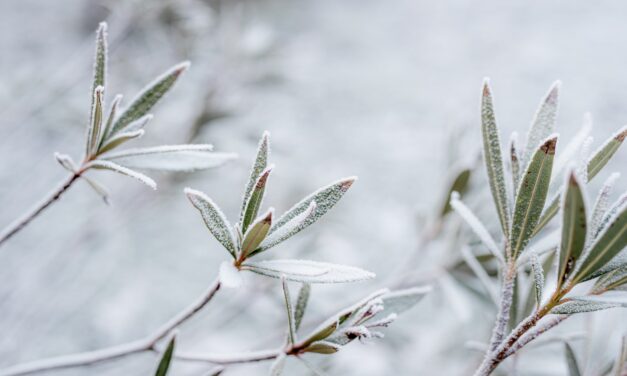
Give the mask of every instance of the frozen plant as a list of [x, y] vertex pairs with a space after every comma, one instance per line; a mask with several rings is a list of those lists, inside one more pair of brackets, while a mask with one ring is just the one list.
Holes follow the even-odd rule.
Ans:
[[95, 60], [91, 91], [92, 99], [89, 119], [87, 127], [84, 155], [80, 163], [76, 163], [69, 155], [56, 153], [55, 158], [70, 174], [62, 184], [24, 215], [16, 220], [0, 233], [0, 246], [18, 232], [64, 194], [79, 178], [85, 180], [108, 204], [109, 198], [106, 188], [92, 178], [85, 175], [88, 171], [99, 170], [108, 170], [134, 178], [154, 189], [157, 187], [155, 180], [133, 169], [172, 171], [191, 171], [216, 167], [233, 158], [234, 154], [212, 152], [212, 145], [204, 144], [165, 145], [153, 147], [138, 148], [115, 151], [118, 147], [127, 142], [143, 136], [145, 125], [154, 117], [149, 112], [158, 101], [171, 89], [182, 73], [188, 69], [190, 64], [186, 62], [180, 63], [171, 68], [145, 87], [125, 108], [121, 108], [122, 95], [116, 95], [105, 112], [105, 93], [107, 70], [107, 25], [103, 21], [97, 30]]
[[[429, 291], [430, 287], [416, 287], [392, 292], [382, 289], [331, 317], [310, 333], [299, 339], [298, 332], [308, 304], [312, 283], [343, 283], [361, 281], [374, 278], [373, 273], [354, 267], [313, 261], [293, 260], [269, 260], [254, 262], [251, 258], [286, 240], [315, 222], [337, 204], [354, 182], [354, 177], [342, 179], [316, 191], [293, 206], [275, 222], [273, 218], [274, 209], [260, 211], [269, 175], [273, 166], [268, 164], [270, 147], [268, 133], [264, 133], [259, 145], [248, 182], [245, 188], [239, 222], [233, 226], [214, 202], [201, 192], [186, 188], [185, 193], [191, 202], [199, 211], [208, 229], [227, 251], [232, 259], [220, 264], [218, 277], [197, 300], [145, 338], [110, 348], [16, 365], [0, 371], [0, 376], [13, 376], [88, 365], [146, 352], [164, 352], [157, 371], [157, 375], [165, 375], [172, 360], [204, 362], [220, 366], [269, 360], [275, 360], [269, 373], [274, 376], [280, 375], [287, 357], [296, 357], [309, 367], [314, 367], [302, 356], [310, 353], [327, 355], [335, 352], [356, 339], [365, 340], [384, 337], [380, 330], [393, 322], [399, 314], [412, 307]], [[238, 288], [243, 286], [239, 272], [250, 271], [266, 277], [279, 278], [282, 284], [287, 315], [287, 337], [279, 348], [238, 354], [187, 353], [174, 351], [173, 332], [207, 306], [221, 288]], [[290, 297], [287, 281], [303, 283], [294, 307]], [[172, 336], [166, 349], [162, 351], [162, 342]], [[218, 368], [211, 374], [218, 374], [223, 368]]]
[[[586, 201], [585, 184], [598, 174], [617, 151], [627, 135], [627, 127], [623, 127], [591, 155], [587, 153], [591, 140], [566, 148], [572, 150], [581, 149], [577, 163], [568, 167], [568, 161], [563, 161], [557, 168], [553, 168], [558, 138], [554, 133], [558, 99], [559, 83], [553, 85], [540, 107], [532, 123], [524, 150], [519, 147], [514, 137], [509, 150], [510, 176], [506, 179], [499, 133], [495, 119], [491, 90], [486, 79], [483, 88], [481, 113], [482, 117], [483, 149], [489, 184], [503, 237], [498, 243], [482, 223], [456, 195], [452, 195], [451, 206], [467, 223], [498, 262], [501, 285], [496, 323], [482, 363], [476, 372], [476, 376], [489, 375], [505, 360], [542, 334], [574, 314], [627, 306], [627, 295], [624, 291], [627, 283], [627, 256], [623, 251], [627, 243], [627, 192], [611, 205], [610, 194], [616, 175], [610, 177], [592, 207]], [[513, 329], [508, 333], [515, 297], [515, 284], [520, 282], [518, 275], [528, 264], [531, 268], [535, 305], [527, 316], [513, 323]], [[562, 223], [557, 246], [541, 251], [534, 249], [532, 241], [560, 210]], [[558, 260], [554, 286], [549, 293], [545, 291], [545, 280], [552, 262], [541, 263], [540, 257], [550, 258], [555, 251]], [[589, 291], [582, 284], [593, 279], [597, 281]], [[549, 194], [551, 184], [556, 187], [554, 195]], [[487, 275], [479, 269], [481, 275], [487, 279]], [[559, 176], [563, 169], [565, 176]]]

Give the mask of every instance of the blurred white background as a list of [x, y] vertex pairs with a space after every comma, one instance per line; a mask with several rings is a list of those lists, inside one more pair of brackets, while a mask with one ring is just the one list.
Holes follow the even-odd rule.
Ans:
[[[576, 132], [586, 111], [593, 113], [595, 147], [627, 121], [627, 21], [627, 2], [541, 1], [303, 0], [197, 0], [67, 1], [4, 0], [0, 6], [0, 227], [9, 223], [60, 181], [66, 173], [51, 156], [55, 150], [80, 157], [88, 114], [94, 31], [101, 20], [109, 22], [110, 48], [108, 100], [119, 91], [129, 100], [145, 83], [179, 60], [192, 60], [192, 68], [157, 108], [142, 145], [212, 142], [217, 150], [237, 152], [241, 158], [219, 169], [191, 174], [152, 174], [160, 185], [156, 193], [132, 180], [103, 173], [96, 177], [111, 189], [113, 205], [106, 207], [83, 181], [0, 250], [0, 366], [117, 344], [144, 336], [192, 301], [216, 275], [218, 264], [227, 257], [181, 192], [186, 185], [204, 191], [234, 218], [258, 140], [264, 129], [272, 133], [274, 171], [265, 201], [282, 212], [307, 193], [338, 178], [357, 174], [360, 179], [339, 205], [315, 226], [270, 252], [267, 257], [302, 258], [355, 265], [378, 273], [376, 281], [351, 285], [315, 286], [305, 324], [313, 326], [339, 308], [396, 278], [399, 266], [418, 245], [418, 235], [427, 218], [442, 205], [445, 185], [456, 163], [475, 161], [479, 152], [479, 97], [482, 77], [491, 77], [503, 140], [516, 128], [523, 136], [541, 97], [556, 78], [563, 81], [558, 129], [566, 140]], [[462, 346], [467, 340], [487, 340], [495, 311], [451, 275], [439, 273], [443, 259], [457, 258], [456, 250], [435, 241], [411, 269], [436, 278], [434, 292], [387, 331], [386, 339], [368, 344], [354, 343], [333, 357], [311, 357], [332, 375], [466, 375], [482, 356]], [[181, 331], [181, 349], [227, 352], [271, 348], [281, 343], [285, 322], [278, 282], [247, 274], [245, 289], [225, 292]], [[572, 318], [569, 331], [589, 330], [596, 341], [574, 343], [584, 354], [596, 352], [598, 361], [612, 358], [624, 329], [624, 310]], [[564, 375], [566, 370], [560, 346], [524, 351], [519, 360], [519, 375]], [[150, 353], [88, 368], [51, 373], [55, 375], [147, 375], [155, 367], [156, 357]], [[224, 375], [265, 375], [269, 364], [230, 368]], [[177, 363], [173, 375], [199, 375], [210, 366]], [[627, 153], [621, 149], [607, 170], [624, 172]], [[289, 363], [288, 375], [309, 375], [301, 363]], [[485, 171], [478, 169], [473, 183], [482, 188]], [[609, 171], [590, 184], [597, 190]], [[622, 177], [616, 191], [624, 192], [627, 180]], [[591, 376], [599, 364], [587, 362]]]

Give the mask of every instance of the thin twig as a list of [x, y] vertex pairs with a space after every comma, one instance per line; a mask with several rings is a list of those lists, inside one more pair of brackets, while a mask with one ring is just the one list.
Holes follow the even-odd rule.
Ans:
[[30, 223], [35, 218], [53, 203], [59, 199], [64, 192], [68, 190], [73, 183], [81, 176], [79, 172], [72, 174], [57, 188], [52, 191], [41, 201], [25, 214], [6, 227], [0, 234], [0, 246]]
[[0, 376], [10, 376], [23, 375], [46, 371], [55, 370], [88, 365], [125, 357], [133, 354], [150, 351], [156, 351], [156, 346], [158, 342], [164, 338], [174, 329], [178, 327], [191, 318], [210, 302], [220, 287], [220, 280], [215, 279], [201, 297], [150, 335], [143, 339], [116, 346], [94, 351], [40, 360], [16, 365], [0, 371]]

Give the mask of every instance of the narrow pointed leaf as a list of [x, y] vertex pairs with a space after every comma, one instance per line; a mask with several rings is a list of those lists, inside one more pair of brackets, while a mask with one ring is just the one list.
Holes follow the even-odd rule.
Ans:
[[551, 176], [551, 173], [557, 140], [557, 136], [550, 136], [536, 151], [522, 177], [515, 203], [510, 244], [512, 248], [512, 257], [516, 258], [519, 253], [523, 250], [529, 241], [537, 224], [543, 209], [545, 203]]
[[296, 335], [296, 330], [294, 312], [289, 291], [289, 290], [285, 276], [281, 277], [282, 286], [284, 297], [285, 304], [288, 320], [288, 324], [289, 344], [295, 344], [297, 340]]
[[577, 269], [574, 280], [581, 281], [605, 265], [627, 246], [627, 204], [623, 204], [604, 231], [595, 241]]
[[119, 105], [123, 97], [121, 94], [117, 94], [113, 100], [105, 123], [101, 133], [101, 137], [99, 143], [99, 152], [101, 147], [108, 139], [110, 134], [110, 130], [116, 117], [119, 107]]
[[581, 373], [577, 362], [576, 357], [572, 348], [567, 342], [564, 343], [565, 349], [565, 355], [568, 368], [569, 372], [569, 376], [581, 376]]
[[615, 304], [595, 302], [581, 301], [573, 300], [559, 305], [553, 308], [550, 313], [555, 314], [573, 314], [591, 312], [609, 309], [614, 308], [619, 306]]
[[132, 149], [116, 152], [103, 156], [103, 159], [114, 161], [133, 168], [144, 169], [168, 171], [193, 171], [216, 167], [221, 165], [230, 160], [234, 159], [236, 155], [229, 153], [214, 153], [211, 145], [167, 145], [163, 146]]
[[145, 184], [151, 188], [156, 190], [157, 185], [152, 179], [147, 176], [143, 174], [126, 167], [122, 166], [110, 161], [102, 160], [95, 160], [87, 164], [88, 168], [101, 169], [105, 169], [119, 173], [133, 178]]
[[319, 262], [304, 260], [268, 260], [270, 261], [250, 262], [245, 263], [242, 267], [243, 270], [249, 270], [259, 274], [275, 278], [279, 278], [284, 274], [286, 279], [292, 281], [310, 283], [341, 283], [361, 281], [371, 279], [375, 277], [374, 273], [369, 272], [359, 268], [349, 266]]
[[432, 291], [432, 286], [421, 286], [388, 292], [380, 297], [383, 300], [384, 312], [389, 313], [401, 314], [415, 306], [424, 296]]
[[451, 206], [466, 222], [491, 253], [498, 259], [503, 262], [504, 260], [502, 253], [499, 250], [496, 243], [483, 224], [463, 202], [459, 200], [458, 195], [453, 194], [451, 200]]
[[305, 348], [304, 352], [316, 353], [325, 355], [332, 354], [340, 350], [341, 346], [334, 343], [324, 341], [320, 341], [312, 344]]
[[285, 365], [287, 357], [285, 353], [280, 353], [274, 361], [271, 366], [269, 376], [280, 376], [283, 372]]
[[114, 134], [136, 120], [147, 114], [154, 105], [170, 90], [181, 74], [189, 68], [189, 62], [185, 62], [177, 65], [167, 71], [146, 87], [119, 116], [112, 125], [109, 135]]
[[322, 188], [308, 196], [295, 205], [280, 217], [278, 221], [271, 227], [270, 235], [282, 227], [301, 214], [311, 209], [311, 203], [315, 202], [316, 206], [312, 214], [306, 217], [300, 226], [296, 227], [290, 236], [291, 236], [312, 224], [329, 211], [332, 207], [336, 205], [346, 192], [352, 185], [357, 177], [347, 177]]
[[272, 223], [272, 219], [274, 210], [272, 208], [266, 213], [253, 222], [244, 237], [241, 249], [241, 257], [244, 259], [248, 257], [261, 243], [265, 238], [268, 233]]
[[78, 167], [71, 157], [68, 155], [55, 152], [54, 154], [55, 158], [60, 165], [68, 171], [73, 173], [77, 173]]
[[340, 324], [339, 320], [335, 319], [330, 322], [326, 322], [312, 331], [311, 335], [308, 335], [306, 339], [301, 342], [305, 346], [317, 341], [323, 340], [329, 337], [339, 328]]
[[295, 318], [295, 330], [298, 331], [302, 322], [308, 303], [311, 289], [311, 285], [307, 283], [303, 283], [298, 296], [294, 314]]
[[109, 205], [110, 203], [110, 197], [109, 193], [105, 187], [96, 181], [84, 175], [81, 175], [81, 177], [103, 200], [105, 204]]
[[450, 203], [453, 193], [456, 192], [461, 196], [467, 189], [471, 174], [472, 169], [468, 168], [464, 168], [459, 171], [453, 180], [447, 193], [445, 202], [440, 214], [441, 217], [443, 217], [452, 210]]
[[125, 132], [120, 132], [113, 136], [103, 144], [98, 153], [104, 153], [109, 151], [119, 146], [124, 143], [133, 139], [140, 138], [144, 135], [145, 131], [142, 129], [137, 130]]
[[88, 127], [88, 134], [86, 142], [86, 156], [91, 156], [96, 154], [100, 139], [100, 133], [102, 128], [103, 106], [103, 94], [104, 88], [101, 86], [97, 86], [93, 93], [93, 104], [90, 119], [90, 123]]
[[[270, 148], [269, 133], [265, 131], [259, 143], [254, 163], [253, 164], [248, 182], [243, 196], [239, 222], [240, 224], [244, 224], [244, 219], [252, 192], [256, 186], [261, 175], [267, 167], [270, 153]], [[245, 232], [245, 228], [242, 226], [243, 232]], [[255, 214], [253, 218], [257, 215]]]
[[555, 125], [558, 106], [558, 101], [559, 89], [562, 84], [558, 81], [552, 85], [547, 94], [540, 104], [532, 122], [527, 139], [527, 143], [523, 157], [523, 169], [528, 164], [537, 150], [551, 134], [555, 132]]
[[510, 163], [512, 176], [513, 196], [515, 197], [517, 193], [517, 189], [520, 181], [520, 158], [518, 142], [518, 135], [515, 131], [511, 136], [510, 145]]
[[213, 235], [226, 249], [233, 257], [236, 257], [237, 249], [235, 240], [231, 228], [232, 228], [226, 217], [215, 203], [207, 196], [202, 192], [188, 188], [186, 188], [185, 193], [192, 204], [200, 213], [207, 227]]
[[501, 152], [501, 144], [499, 138], [499, 131], [497, 127], [494, 111], [491, 91], [487, 79], [483, 85], [482, 106], [481, 110], [482, 118], [483, 151], [490, 187], [503, 233], [508, 238], [510, 224], [508, 203], [503, 164]]
[[627, 262], [621, 266], [607, 273], [599, 278], [594, 287], [594, 291], [602, 292], [615, 289], [624, 285], [627, 284]]
[[248, 199], [241, 224], [241, 228], [244, 233], [247, 231], [250, 224], [256, 217], [263, 201], [267, 180], [273, 168], [272, 164], [264, 170], [257, 179]]
[[107, 60], [108, 56], [107, 35], [107, 24], [104, 22], [100, 23], [96, 33], [96, 46], [94, 64], [93, 80], [92, 89], [92, 94], [98, 86], [105, 87], [106, 80]]
[[293, 218], [275, 231], [270, 233], [261, 244], [259, 248], [253, 254], [264, 251], [286, 240], [304, 228], [307, 219], [312, 216], [316, 209], [316, 204], [313, 200], [307, 209]]
[[[615, 183], [620, 176], [620, 173], [613, 173], [605, 182], [598, 195], [595, 201], [592, 212], [588, 234], [592, 235], [596, 235], [597, 231], [600, 229], [602, 222], [604, 216], [610, 207], [610, 199]], [[593, 236], [591, 236], [588, 241], [592, 240]]]
[[156, 371], [155, 376], [167, 376], [168, 372], [173, 355], [176, 341], [174, 335], [169, 342], [167, 347], [163, 354]]
[[591, 181], [605, 166], [620, 147], [627, 136], [627, 126], [624, 126], [617, 132], [598, 149], [589, 160], [587, 169], [588, 173], [588, 181]]
[[598, 303], [612, 304], [618, 307], [627, 307], [627, 295], [623, 292], [616, 291], [612, 291], [599, 295], [589, 295], [585, 296], [573, 297], [573, 301], [587, 302]]
[[586, 242], [587, 224], [586, 208], [584, 196], [581, 185], [574, 172], [571, 172], [566, 183], [562, 213], [563, 217], [561, 242], [559, 254], [558, 278], [557, 281], [559, 287], [567, 279], [572, 272], [583, 251]]
[[544, 271], [542, 266], [536, 253], [534, 251], [530, 257], [530, 261], [534, 282], [534, 287], [536, 302], [537, 307], [541, 307], [540, 306], [542, 299], [544, 284]]

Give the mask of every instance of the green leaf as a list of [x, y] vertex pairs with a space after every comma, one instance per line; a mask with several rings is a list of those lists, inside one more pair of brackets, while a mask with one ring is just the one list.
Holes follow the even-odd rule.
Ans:
[[[589, 234], [596, 236], [598, 231], [600, 233], [604, 216], [610, 207], [610, 198], [614, 185], [620, 174], [618, 173], [613, 173], [604, 183], [595, 201], [592, 212], [589, 228]], [[594, 239], [587, 239], [588, 244], [589, 242]]]
[[441, 217], [443, 217], [452, 210], [450, 203], [452, 192], [458, 192], [461, 196], [467, 189], [471, 174], [472, 170], [469, 168], [464, 168], [459, 171], [454, 178], [446, 196], [446, 200], [440, 214]]
[[105, 88], [106, 79], [107, 61], [108, 56], [107, 45], [107, 26], [106, 22], [101, 22], [96, 33], [96, 47], [92, 89], [92, 94], [98, 86]]
[[311, 285], [307, 283], [303, 283], [298, 295], [297, 299], [297, 303], [295, 309], [295, 328], [297, 332], [300, 327], [307, 307], [311, 289]]
[[559, 305], [553, 308], [550, 313], [555, 314], [572, 314], [592, 312], [596, 311], [609, 309], [614, 308], [619, 306], [615, 304], [596, 302], [581, 301], [573, 300], [574, 301], [569, 301]]
[[160, 76], [143, 90], [120, 115], [113, 124], [107, 136], [113, 135], [134, 121], [139, 119], [148, 113], [153, 106], [170, 90], [181, 74], [189, 68], [189, 62], [183, 62], [173, 67]]
[[256, 217], [263, 201], [267, 180], [274, 166], [272, 164], [262, 172], [257, 179], [248, 199], [241, 224], [241, 228], [244, 233], [247, 231], [250, 224]]
[[[239, 221], [242, 232], [246, 232], [248, 224], [244, 227], [246, 213], [249, 211], [248, 207], [250, 202], [250, 198], [253, 191], [259, 182], [259, 178], [267, 167], [270, 151], [270, 145], [269, 134], [266, 130], [263, 134], [258, 146], [255, 160], [253, 164], [248, 182], [244, 193]], [[248, 223], [258, 215], [254, 213], [249, 220]], [[265, 178], [263, 184], [265, 188]], [[263, 195], [263, 190], [260, 194]]]
[[[174, 171], [187, 172], [217, 167], [235, 158], [236, 154], [226, 153], [220, 153], [212, 152], [213, 146], [205, 144], [185, 144], [181, 145], [164, 145], [155, 147], [151, 147], [130, 149], [110, 153], [101, 157], [104, 160], [111, 160], [129, 167], [141, 169], [169, 171]], [[115, 135], [119, 136], [127, 132], [121, 132]]]
[[550, 181], [553, 162], [557, 140], [557, 136], [551, 136], [537, 149], [522, 178], [518, 191], [515, 204], [510, 244], [512, 249], [512, 257], [515, 259], [528, 243], [541, 215], [545, 203]]
[[156, 371], [155, 376], [166, 376], [173, 356], [175, 345], [175, 336], [173, 336], [169, 342], [168, 346], [163, 354]]
[[321, 342], [316, 342], [310, 345], [304, 349], [304, 352], [316, 353], [321, 354], [326, 354], [324, 355], [332, 354], [338, 351], [342, 347], [334, 343], [323, 341], [319, 341]]
[[568, 368], [569, 372], [569, 376], [581, 376], [581, 373], [577, 362], [576, 357], [572, 348], [567, 342], [564, 343], [565, 349], [565, 355]]
[[253, 222], [244, 236], [244, 238], [241, 249], [240, 256], [242, 259], [246, 259], [261, 243], [265, 238], [268, 233], [272, 223], [272, 219], [274, 210], [271, 208], [263, 215]]
[[[598, 149], [590, 159], [587, 166], [587, 181], [589, 182], [602, 170], [619, 148], [627, 136], [627, 126], [625, 126], [616, 133]], [[535, 235], [550, 222], [550, 221], [557, 213], [559, 209], [559, 203], [560, 199], [558, 193], [551, 201], [543, 213], [537, 225], [533, 235]]]
[[207, 227], [213, 235], [226, 249], [235, 259], [237, 251], [236, 242], [232, 232], [232, 227], [218, 206], [208, 197], [203, 193], [186, 187], [184, 191], [192, 204], [200, 213]]
[[420, 286], [389, 292], [380, 297], [383, 301], [384, 311], [382, 312], [389, 313], [400, 314], [408, 310], [414, 306], [427, 294], [432, 291], [432, 286]]
[[311, 209], [310, 203], [314, 202], [316, 203], [315, 211], [310, 215], [305, 218], [301, 225], [292, 231], [290, 236], [294, 235], [315, 222], [326, 213], [334, 206], [335, 206], [356, 180], [356, 177], [349, 177], [341, 179], [322, 188], [308, 196], [295, 205], [280, 217], [278, 221], [271, 227], [270, 235], [282, 227], [301, 214]]
[[307, 336], [305, 340], [302, 341], [303, 346], [306, 346], [314, 342], [318, 341], [323, 340], [331, 336], [338, 328], [340, 324], [339, 320], [335, 320], [330, 323], [326, 322], [320, 326], [315, 329], [311, 334]]
[[262, 252], [286, 240], [300, 231], [310, 217], [314, 215], [316, 209], [316, 205], [315, 201], [311, 201], [308, 208], [304, 211], [291, 219], [281, 227], [267, 236], [256, 251], [251, 254], [252, 255]]
[[595, 241], [587, 254], [582, 261], [575, 273], [574, 282], [581, 281], [605, 265], [627, 246], [627, 204], [623, 204], [604, 231]]
[[534, 252], [530, 256], [530, 261], [534, 282], [534, 287], [536, 302], [536, 306], [540, 307], [542, 299], [544, 284], [544, 271], [542, 266], [536, 253]]
[[557, 81], [552, 85], [547, 94], [540, 104], [532, 122], [527, 139], [525, 151], [523, 154], [523, 161], [522, 166], [526, 167], [533, 155], [540, 146], [551, 134], [555, 132], [555, 125], [558, 106], [558, 98], [561, 82]]
[[288, 286], [287, 283], [287, 279], [282, 275], [281, 279], [284, 296], [285, 305], [288, 318], [288, 324], [289, 344], [295, 344], [297, 340], [296, 333], [295, 318]]
[[517, 194], [517, 190], [520, 180], [520, 157], [518, 149], [518, 135], [515, 131], [511, 136], [510, 143], [510, 162], [512, 177], [512, 182], [514, 193], [513, 191], [514, 198]]
[[500, 140], [494, 112], [491, 90], [489, 86], [489, 82], [485, 79], [483, 89], [481, 113], [482, 117], [483, 152], [490, 186], [491, 190], [504, 236], [509, 237], [509, 227], [510, 221], [506, 186], [505, 182]]
[[101, 147], [109, 140], [110, 130], [115, 119], [120, 103], [122, 99], [122, 95], [118, 94], [113, 100], [108, 114], [107, 119], [101, 133], [102, 135], [98, 149], [100, 153]]
[[587, 226], [586, 208], [584, 194], [583, 195], [581, 184], [577, 178], [574, 171], [570, 171], [564, 190], [565, 194], [562, 206], [563, 221], [562, 221], [561, 244], [559, 254], [559, 262], [557, 278], [558, 289], [563, 284], [573, 271], [576, 264], [583, 251], [586, 242]]
[[594, 286], [593, 291], [598, 292], [603, 292], [615, 289], [626, 284], [627, 284], [627, 263], [605, 274], [598, 279]]
[[627, 126], [624, 126], [600, 147], [593, 155], [589, 161], [587, 169], [588, 173], [588, 181], [591, 181], [605, 166], [620, 147], [627, 136]]
[[113, 149], [119, 146], [124, 143], [133, 139], [140, 138], [144, 135], [145, 131], [142, 129], [137, 130], [125, 132], [120, 132], [110, 138], [103, 144], [98, 153], [104, 153]]
[[92, 112], [90, 118], [90, 123], [88, 127], [88, 134], [86, 144], [86, 156], [89, 157], [95, 155], [99, 144], [102, 126], [103, 102], [103, 93], [104, 87], [99, 86], [94, 89], [93, 96], [93, 101]]

